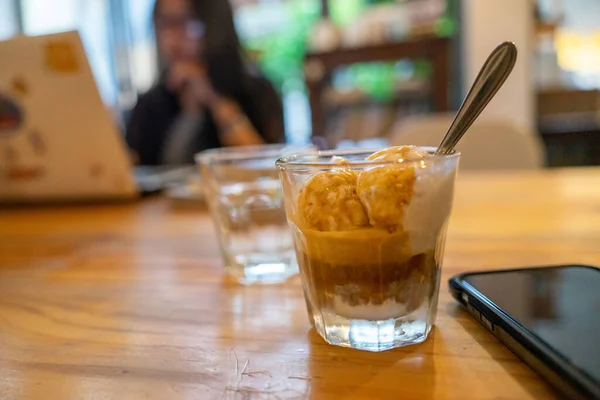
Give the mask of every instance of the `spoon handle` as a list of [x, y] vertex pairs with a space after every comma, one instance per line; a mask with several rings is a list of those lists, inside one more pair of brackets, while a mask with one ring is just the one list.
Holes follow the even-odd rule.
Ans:
[[450, 127], [437, 149], [435, 153], [440, 155], [449, 154], [468, 129], [498, 91], [510, 74], [515, 64], [517, 57], [517, 49], [513, 42], [503, 42], [493, 50], [480, 70]]

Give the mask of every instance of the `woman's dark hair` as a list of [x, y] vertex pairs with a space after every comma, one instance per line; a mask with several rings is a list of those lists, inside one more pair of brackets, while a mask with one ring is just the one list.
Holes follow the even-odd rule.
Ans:
[[[196, 18], [204, 24], [204, 42], [202, 58], [202, 62], [205, 66], [211, 82], [215, 90], [224, 95], [237, 98], [244, 92], [249, 76], [242, 54], [242, 50], [239, 38], [235, 29], [232, 10], [228, 0], [190, 0]], [[160, 0], [156, 0], [153, 15], [155, 21], [158, 11], [158, 4]]]

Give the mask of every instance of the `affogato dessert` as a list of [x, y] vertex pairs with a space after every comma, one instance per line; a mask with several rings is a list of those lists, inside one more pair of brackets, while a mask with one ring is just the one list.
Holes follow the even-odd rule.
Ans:
[[288, 214], [295, 236], [296, 250], [304, 281], [304, 288], [313, 312], [326, 313], [350, 319], [378, 321], [404, 317], [436, 301], [439, 281], [439, 267], [445, 233], [445, 226], [451, 209], [456, 162], [443, 162], [417, 146], [400, 146], [388, 148], [370, 155], [358, 165], [336, 156], [330, 166], [307, 178], [298, 194], [294, 211]]

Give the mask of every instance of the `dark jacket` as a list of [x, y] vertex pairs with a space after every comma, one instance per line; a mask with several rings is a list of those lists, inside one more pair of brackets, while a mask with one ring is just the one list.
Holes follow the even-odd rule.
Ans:
[[[140, 165], [158, 165], [161, 161], [161, 156], [166, 137], [169, 133], [171, 127], [180, 114], [181, 110], [177, 96], [168, 90], [164, 84], [160, 83], [156, 85], [139, 98], [138, 102], [133, 111], [127, 127], [126, 139], [128, 144], [138, 155]], [[281, 100], [271, 84], [265, 78], [250, 78], [244, 91], [237, 95], [234, 99], [246, 115], [256, 130], [267, 143], [279, 143], [284, 141], [283, 111]], [[219, 140], [218, 129], [209, 110], [205, 109], [205, 116], [204, 121], [196, 136], [196, 152], [222, 146]], [[188, 163], [194, 163], [191, 158]]]

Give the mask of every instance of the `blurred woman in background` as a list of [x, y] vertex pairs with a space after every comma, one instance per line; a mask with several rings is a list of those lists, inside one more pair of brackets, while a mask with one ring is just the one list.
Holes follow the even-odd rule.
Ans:
[[249, 70], [243, 58], [240, 43], [234, 27], [232, 11], [228, 0], [156, 0], [153, 16], [156, 29], [158, 50], [163, 70], [158, 84], [139, 98], [127, 129], [127, 142], [137, 154], [138, 162], [143, 165], [184, 164], [193, 163], [193, 155], [202, 150], [224, 146], [237, 146], [284, 142], [283, 114], [280, 98], [267, 80]]

